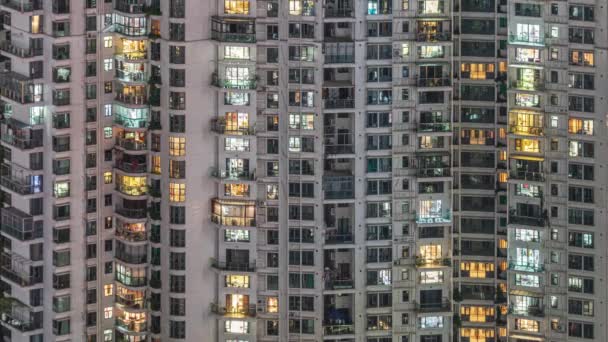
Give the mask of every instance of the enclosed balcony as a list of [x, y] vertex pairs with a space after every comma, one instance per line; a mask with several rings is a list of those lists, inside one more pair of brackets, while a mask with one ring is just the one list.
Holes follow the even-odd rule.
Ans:
[[119, 332], [134, 333], [147, 333], [147, 316], [146, 312], [131, 312], [126, 310], [122, 310], [118, 309], [116, 313], [116, 327]]
[[325, 18], [342, 18], [351, 17], [354, 15], [353, 2], [355, 0], [327, 0], [325, 4]]
[[115, 167], [120, 170], [125, 172], [134, 174], [139, 173], [147, 173], [147, 159], [146, 155], [134, 155], [123, 153], [124, 154], [117, 156], [121, 159], [117, 159], [116, 162]]
[[0, 299], [0, 318], [3, 323], [19, 331], [26, 332], [42, 328], [42, 317], [41, 312], [34, 312], [31, 307], [12, 297], [7, 297]]
[[328, 249], [324, 251], [324, 270], [325, 290], [346, 290], [354, 288], [354, 277], [355, 273], [353, 261], [354, 259], [354, 251], [351, 249]]
[[251, 272], [255, 272], [256, 264], [255, 260], [250, 260], [250, 255], [249, 250], [235, 249], [225, 249], [225, 261], [214, 259], [211, 260], [211, 266], [216, 269], [224, 271]]
[[41, 56], [43, 53], [43, 48], [39, 46], [33, 46], [30, 42], [30, 46], [24, 47], [20, 46], [16, 43], [10, 40], [2, 40], [0, 43], [0, 50], [16, 57], [23, 58], [29, 58], [37, 56]]
[[9, 164], [1, 164], [1, 185], [21, 195], [28, 195], [43, 192], [42, 183], [42, 175], [32, 175], [29, 170], [16, 164], [13, 163]]
[[416, 262], [415, 264], [417, 268], [423, 268], [442, 267], [451, 265], [451, 259], [447, 257], [448, 253], [444, 247], [440, 244], [426, 244], [421, 246], [420, 244], [418, 253], [416, 256]]
[[324, 49], [324, 56], [323, 54], [325, 64], [335, 64], [354, 63], [355, 51], [354, 47], [354, 43], [350, 42], [325, 42], [323, 47]]
[[451, 22], [448, 20], [419, 20], [417, 23], [416, 40], [419, 42], [446, 42], [451, 40]]
[[324, 204], [324, 211], [325, 235], [325, 244], [350, 244], [354, 242], [354, 231], [353, 227], [354, 213], [354, 208], [353, 204]]
[[211, 39], [222, 42], [241, 43], [256, 43], [255, 19], [235, 18], [212, 16], [211, 35]]
[[255, 202], [251, 201], [234, 200], [212, 199], [212, 222], [225, 226], [255, 227]]
[[132, 106], [143, 106], [148, 104], [147, 91], [146, 86], [142, 85], [125, 85], [118, 83], [120, 84], [116, 84], [115, 99], [116, 100], [124, 104]]
[[43, 129], [37, 129], [27, 124], [17, 120], [10, 118], [2, 123], [0, 127], [1, 140], [10, 145], [22, 150], [27, 150], [43, 146]]
[[451, 124], [450, 119], [447, 114], [439, 111], [425, 111], [420, 113], [420, 119], [418, 123], [416, 128], [417, 132], [451, 132]]
[[252, 90], [256, 89], [257, 85], [257, 76], [250, 74], [250, 69], [247, 67], [230, 66], [225, 68], [223, 76], [217, 73], [212, 73], [212, 78], [211, 85], [219, 88], [226, 89], [248, 90]]
[[147, 69], [145, 63], [133, 63], [125, 61], [115, 60], [115, 77], [119, 80], [123, 82], [129, 82], [138, 83], [147, 82], [148, 78]]
[[510, 86], [514, 89], [529, 91], [539, 91], [544, 89], [544, 82], [541, 75], [541, 69], [521, 68], [512, 68], [513, 73], [515, 76], [515, 78], [511, 80]]
[[256, 305], [250, 302], [249, 295], [243, 294], [226, 294], [224, 303], [211, 303], [211, 312], [221, 316], [229, 317], [233, 318], [256, 317], [257, 312]]
[[355, 94], [354, 87], [323, 87], [323, 93], [324, 109], [339, 109], [354, 108]]
[[343, 22], [339, 23], [324, 23], [324, 42], [349, 42], [353, 41], [353, 24], [348, 22]]
[[143, 196], [147, 195], [147, 176], [131, 176], [116, 174], [116, 190], [125, 195], [130, 196]]
[[329, 114], [324, 114], [324, 146], [326, 154], [350, 154], [354, 153], [354, 123], [353, 114], [349, 113]]
[[544, 35], [542, 31], [542, 24], [516, 23], [509, 23], [511, 27], [509, 34], [509, 43], [514, 44], [523, 45], [540, 46], [544, 46]]
[[144, 222], [136, 223], [132, 223], [126, 222], [116, 217], [116, 230], [115, 234], [117, 238], [127, 241], [136, 242], [142, 242], [147, 240], [147, 235], [146, 226]]
[[114, 9], [121, 12], [129, 14], [142, 14], [146, 11], [145, 0], [116, 0], [114, 3]]
[[515, 208], [511, 208], [509, 211], [509, 224], [515, 224], [542, 227], [545, 225], [546, 215], [546, 210], [543, 210], [541, 206], [532, 204], [517, 203]]
[[0, 6], [5, 6], [14, 10], [21, 12], [30, 12], [43, 9], [43, 0], [0, 0]]
[[544, 135], [543, 120], [543, 115], [537, 112], [532, 111], [516, 110], [512, 110], [509, 114], [509, 132], [513, 134], [520, 135], [529, 135], [540, 136]]
[[120, 147], [126, 151], [136, 152], [141, 151], [147, 151], [148, 147], [147, 140], [146, 136], [148, 135], [143, 132], [137, 132], [121, 131], [116, 138], [116, 146]]
[[43, 282], [43, 270], [42, 266], [33, 266], [33, 261], [13, 252], [8, 253], [4, 252], [0, 255], [1, 273], [2, 277], [9, 279], [12, 282], [22, 287], [31, 286]]
[[125, 263], [132, 264], [144, 264], [148, 261], [147, 255], [148, 245], [134, 245], [126, 244], [121, 241], [116, 241], [115, 256], [116, 259]]
[[515, 180], [519, 180], [539, 182], [544, 182], [545, 178], [542, 165], [542, 160], [516, 159], [510, 159], [510, 163], [511, 165], [509, 178]]
[[417, 156], [415, 163], [416, 173], [419, 178], [440, 177], [449, 177], [451, 174], [451, 170], [450, 157], [448, 154], [440, 153], [425, 153]]
[[325, 172], [323, 178], [323, 184], [324, 198], [327, 200], [354, 199], [354, 175], [351, 173], [354, 168], [354, 159], [325, 159]]
[[326, 87], [348, 87], [353, 86], [354, 82], [354, 68], [324, 68], [323, 71], [323, 85]]
[[147, 204], [147, 200], [135, 200], [123, 199], [121, 203], [117, 204], [115, 207], [115, 212], [126, 219], [141, 220], [146, 219], [148, 210]]
[[233, 169], [225, 170], [213, 167], [215, 168], [211, 168], [211, 173], [210, 171], [211, 176], [219, 180], [236, 181], [251, 181], [255, 180], [255, 172], [251, 171], [247, 169], [235, 170]]
[[145, 16], [134, 16], [124, 15], [120, 13], [114, 13], [113, 18], [113, 25], [112, 27], [114, 32], [119, 33], [126, 36], [141, 37], [148, 35], [148, 22], [149, 18]]
[[1, 217], [1, 231], [6, 234], [19, 240], [24, 241], [41, 238], [43, 233], [42, 221], [34, 221], [32, 216], [14, 207], [8, 207], [1, 210], [0, 219]]
[[146, 309], [146, 294], [145, 290], [135, 290], [129, 289], [119, 284], [116, 284], [116, 288], [115, 301], [121, 308], [136, 310], [142, 310]]
[[234, 135], [255, 135], [255, 126], [249, 120], [249, 113], [242, 113], [232, 112], [230, 113], [226, 113], [225, 117], [220, 117], [212, 119], [210, 124], [211, 128], [211, 131], [215, 132], [219, 134]]
[[114, 112], [114, 123], [130, 129], [142, 129], [148, 127], [149, 112], [149, 108], [129, 108], [116, 104], [113, 106]]
[[35, 83], [34, 80], [15, 72], [9, 71], [0, 72], [0, 96], [4, 97], [16, 102], [23, 104], [27, 104], [41, 102], [43, 101], [43, 85]]
[[354, 297], [352, 294], [338, 295], [323, 295], [324, 306], [323, 317], [323, 328], [325, 337], [326, 336], [353, 335], [355, 333], [353, 315], [354, 301]]

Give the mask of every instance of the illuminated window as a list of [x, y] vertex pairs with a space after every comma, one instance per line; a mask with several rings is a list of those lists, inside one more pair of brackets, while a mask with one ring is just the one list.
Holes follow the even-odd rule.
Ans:
[[440, 245], [423, 245], [419, 247], [420, 255], [420, 259], [425, 260], [436, 260], [442, 258], [442, 246]]
[[517, 228], [515, 231], [515, 240], [519, 241], [530, 242], [539, 242], [540, 240], [540, 232], [537, 230], [527, 229]]
[[104, 59], [104, 71], [111, 71], [113, 68], [113, 59], [109, 58], [110, 59]]
[[249, 0], [224, 0], [224, 13], [227, 14], [249, 14]]
[[249, 143], [249, 139], [239, 138], [238, 138], [229, 137], [225, 138], [225, 151], [242, 152], [250, 151], [249, 150], [250, 148]]
[[185, 200], [185, 184], [179, 183], [170, 183], [169, 186], [170, 194], [169, 192], [169, 197], [170, 201], [175, 202], [184, 202]]
[[460, 328], [461, 337], [468, 337], [470, 342], [480, 342], [493, 341], [495, 333], [494, 329], [474, 328]]
[[249, 230], [241, 229], [226, 229], [224, 233], [224, 241], [229, 242], [250, 242], [250, 234]]
[[250, 51], [249, 47], [241, 46], [225, 46], [224, 49], [224, 58], [229, 59], [239, 59], [248, 60], [250, 57]]
[[143, 176], [130, 176], [117, 174], [117, 180], [116, 185], [118, 190], [125, 194], [132, 196], [141, 196], [147, 194], [147, 177]]
[[113, 307], [105, 307], [104, 310], [104, 318], [107, 319], [111, 319], [113, 316]]
[[107, 171], [103, 173], [104, 179], [104, 183], [107, 184], [111, 184], [113, 180], [113, 175], [111, 171]]
[[31, 33], [36, 34], [42, 33], [41, 31], [43, 19], [42, 21], [42, 15], [34, 15], [32, 16], [31, 17], [31, 22], [30, 20], [31, 26]]
[[245, 184], [235, 183], [228, 183], [224, 185], [224, 195], [227, 196], [241, 197], [248, 196], [249, 194], [249, 185]]
[[495, 65], [491, 63], [462, 63], [461, 66], [461, 72], [463, 73], [463, 77], [475, 80], [484, 80], [490, 78], [494, 78]]
[[517, 151], [526, 152], [530, 152], [539, 153], [540, 151], [540, 142], [539, 140], [527, 139], [515, 139], [515, 150]]
[[151, 172], [155, 174], [161, 174], [161, 160], [160, 156], [155, 156], [157, 155], [151, 157]]
[[430, 219], [440, 218], [442, 214], [442, 200], [419, 200], [419, 214], [418, 218], [423, 220]]
[[245, 334], [249, 332], [249, 326], [247, 321], [235, 320], [227, 320], [225, 323], [225, 332], [230, 333]]
[[113, 330], [111, 329], [107, 329], [105, 330], [104, 331], [104, 342], [112, 342], [113, 340]]
[[422, 329], [428, 329], [443, 328], [443, 316], [422, 316], [424, 317], [419, 317], [419, 327]]
[[[466, 275], [466, 272], [468, 272], [468, 277], [473, 278], [480, 278], [493, 277], [493, 273], [495, 269], [495, 265], [493, 263], [473, 262], [461, 262], [460, 267], [461, 271]], [[493, 272], [488, 275], [487, 272]]]
[[250, 85], [251, 79], [250, 71], [248, 67], [226, 67], [225, 72], [225, 82], [231, 86], [229, 87], [247, 87]]
[[250, 286], [250, 277], [246, 275], [226, 275], [225, 278], [225, 287], [234, 288], [249, 288]]
[[538, 332], [539, 330], [539, 322], [534, 320], [526, 319], [522, 319], [516, 318], [515, 321], [515, 329], [518, 330], [532, 332]]
[[507, 152], [505, 151], [500, 151], [499, 154], [499, 160], [502, 161], [506, 161], [507, 159]]
[[568, 121], [568, 132], [572, 134], [578, 134], [593, 135], [594, 131], [594, 123], [592, 119], [584, 119], [570, 118]]
[[543, 116], [531, 112], [523, 111], [510, 112], [511, 119], [510, 122], [511, 127], [511, 131], [518, 134], [526, 134], [539, 135], [542, 133], [543, 121]]
[[406, 57], [409, 56], [410, 51], [408, 43], [403, 43], [401, 49], [402, 57]]
[[235, 134], [240, 133], [246, 131], [249, 127], [249, 114], [247, 113], [227, 112], [225, 115], [225, 131], [228, 133]]
[[249, 308], [249, 296], [241, 294], [226, 294], [225, 298], [226, 300], [226, 312], [236, 314], [243, 314], [247, 312]]
[[524, 274], [516, 273], [515, 276], [515, 285], [519, 286], [530, 287], [539, 287], [540, 285], [540, 277], [536, 275], [528, 274]]
[[515, 105], [523, 107], [539, 107], [540, 105], [540, 97], [541, 96], [532, 94], [516, 93], [515, 96]]
[[113, 284], [108, 284], [104, 285], [104, 296], [112, 296], [113, 294]]
[[103, 42], [104, 40], [104, 47], [107, 48], [112, 48], [113, 46], [113, 37], [111, 36], [106, 36], [108, 37], [104, 37]]
[[289, 129], [297, 129], [310, 130], [314, 129], [314, 114], [296, 113], [289, 113]]
[[424, 271], [420, 272], [420, 283], [423, 284], [431, 284], [442, 283], [443, 281], [443, 271]]
[[64, 198], [70, 196], [70, 183], [66, 181], [62, 181], [64, 182], [55, 182], [54, 185], [54, 197], [59, 198]]
[[107, 139], [111, 139], [113, 135], [113, 131], [112, 127], [104, 127], [104, 138]]
[[301, 138], [299, 137], [289, 137], [289, 152], [300, 152], [301, 150]]
[[186, 142], [186, 138], [184, 137], [180, 137], [170, 136], [169, 139], [169, 154], [172, 156], [184, 156], [185, 154]]
[[314, 0], [289, 0], [289, 15], [302, 15], [307, 16], [314, 15]]
[[504, 249], [508, 247], [507, 244], [507, 240], [505, 239], [500, 239], [498, 242], [498, 248]]
[[468, 321], [473, 322], [486, 322], [488, 318], [494, 318], [495, 311], [494, 307], [472, 306], [461, 306], [460, 311], [461, 316], [468, 316]]
[[273, 200], [277, 200], [279, 199], [278, 184], [268, 184], [267, 186], [266, 195], [267, 199]]
[[508, 176], [509, 175], [505, 172], [499, 172], [498, 175], [498, 179], [500, 183], [504, 183], [507, 182]]
[[267, 297], [266, 304], [266, 311], [269, 313], [277, 313], [278, 311], [278, 298], [276, 297]]

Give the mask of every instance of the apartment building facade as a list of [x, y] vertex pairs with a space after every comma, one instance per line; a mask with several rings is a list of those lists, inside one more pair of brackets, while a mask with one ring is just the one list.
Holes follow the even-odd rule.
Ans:
[[298, 341], [389, 342], [602, 341], [606, 335], [606, 248], [602, 229], [606, 221], [605, 166], [607, 87], [608, 14], [602, 1], [386, 0], [0, 0], [0, 139], [2, 146], [0, 230], [2, 238], [0, 320], [4, 341]]

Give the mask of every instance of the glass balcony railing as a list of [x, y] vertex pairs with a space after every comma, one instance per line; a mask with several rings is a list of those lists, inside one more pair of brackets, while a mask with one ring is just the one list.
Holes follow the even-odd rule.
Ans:
[[419, 78], [417, 79], [417, 83], [418, 87], [447, 87], [451, 85], [451, 79], [448, 77], [441, 77], [439, 78]]
[[24, 241], [40, 238], [43, 236], [42, 221], [34, 221], [32, 216], [14, 207], [10, 207], [6, 208], [2, 208], [0, 216], [1, 220], [0, 230], [5, 233], [19, 240]]
[[256, 89], [257, 85], [257, 78], [241, 79], [223, 79], [219, 77], [217, 73], [212, 74], [212, 84], [213, 86], [225, 89], [251, 90]]
[[347, 98], [343, 99], [325, 99], [324, 101], [324, 105], [325, 109], [339, 109], [354, 108], [354, 98]]
[[24, 12], [30, 12], [36, 10], [41, 10], [43, 9], [42, 5], [44, 0], [1, 0], [0, 5], [5, 6], [17, 11]]
[[146, 151], [148, 146], [146, 141], [142, 141], [133, 139], [128, 139], [120, 137], [116, 137], [116, 145], [117, 145], [126, 150], [131, 151]]
[[353, 324], [348, 324], [350, 325], [323, 325], [324, 335], [329, 336], [344, 335], [348, 335], [355, 334], [355, 328]]
[[323, 176], [323, 182], [324, 198], [328, 200], [347, 199], [354, 199], [354, 176]]
[[211, 33], [211, 38], [221, 42], [244, 43], [255, 43], [256, 41], [255, 20], [251, 19], [218, 17], [217, 16], [212, 18]]
[[509, 43], [528, 45], [541, 46], [545, 45], [544, 44], [544, 40], [543, 36], [538, 36], [526, 34], [509, 34]]
[[451, 303], [449, 300], [445, 299], [439, 302], [423, 302], [425, 303], [417, 302], [415, 303], [416, 311], [421, 312], [440, 312], [449, 311], [453, 308], [451, 308]]
[[147, 208], [135, 208], [116, 207], [115, 212], [119, 215], [124, 217], [128, 219], [145, 219], [147, 216]]
[[416, 35], [416, 40], [419, 42], [433, 42], [450, 41], [451, 39], [451, 32], [421, 32]]
[[524, 307], [509, 305], [508, 313], [510, 314], [517, 315], [532, 316], [539, 317], [544, 317], [545, 315], [544, 311], [544, 307], [536, 305]]
[[328, 290], [336, 290], [353, 289], [354, 287], [354, 280], [352, 279], [327, 279], [325, 282], [325, 289]]
[[224, 316], [237, 317], [256, 317], [257, 312], [257, 308], [255, 304], [244, 306], [223, 306], [216, 303], [211, 303], [211, 312], [220, 315]]
[[452, 218], [451, 213], [448, 209], [440, 214], [435, 214], [421, 215], [417, 213], [416, 216], [416, 222], [419, 224], [440, 223], [441, 224], [447, 223], [450, 223]]
[[251, 171], [230, 171], [222, 170], [214, 167], [211, 171], [211, 176], [218, 179], [225, 180], [239, 180], [250, 181], [255, 180], [255, 172]]
[[8, 72], [0, 72], [0, 96], [8, 98], [16, 102], [23, 104], [35, 103], [43, 101], [42, 84], [35, 84], [33, 80], [15, 72], [10, 71]]
[[539, 91], [544, 89], [544, 82], [541, 80], [512, 80], [510, 84], [510, 85], [512, 89], [516, 89], [530, 91]]
[[11, 41], [6, 40], [1, 42], [0, 43], [0, 50], [17, 57], [22, 58], [28, 58], [37, 56], [41, 56], [43, 53], [43, 48], [32, 49], [34, 48], [24, 48], [18, 47]]
[[450, 132], [451, 130], [451, 123], [447, 122], [438, 122], [434, 123], [418, 123], [417, 128], [418, 132]]
[[519, 170], [514, 170], [510, 172], [509, 177], [510, 179], [519, 180], [529, 181], [542, 182], [545, 180], [544, 173], [540, 172], [534, 172]]
[[255, 262], [220, 261], [216, 259], [212, 259], [211, 264], [212, 267], [219, 270], [226, 271], [249, 272], [255, 272], [256, 266]]
[[225, 118], [215, 118], [217, 119], [212, 119], [211, 124], [211, 131], [221, 134], [238, 135], [255, 135], [255, 127], [251, 125], [245, 125], [239, 126], [237, 123], [236, 125], [232, 123], [228, 124], [227, 123]]
[[125, 319], [118, 317], [117, 317], [115, 322], [117, 328], [128, 331], [129, 332], [142, 333], [147, 331], [147, 322], [145, 319], [137, 320], [138, 321]]

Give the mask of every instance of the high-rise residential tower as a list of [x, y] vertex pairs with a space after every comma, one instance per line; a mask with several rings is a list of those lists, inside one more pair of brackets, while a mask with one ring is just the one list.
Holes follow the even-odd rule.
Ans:
[[146, 342], [184, 341], [201, 342], [525, 342], [604, 341], [608, 335], [606, 278], [608, 269], [605, 226], [608, 222], [608, 7], [603, 0], [85, 0], [0, 0], [0, 247], [0, 334], [5, 342], [87, 341]]

